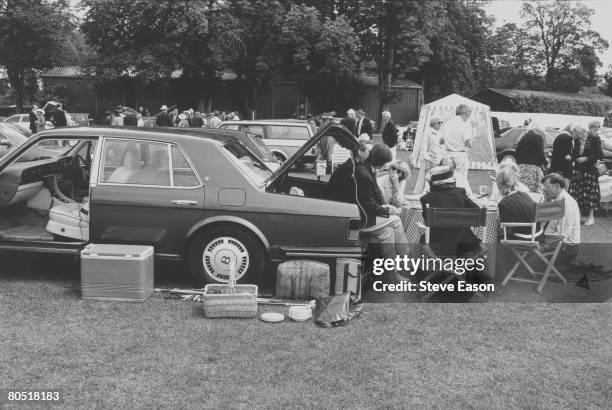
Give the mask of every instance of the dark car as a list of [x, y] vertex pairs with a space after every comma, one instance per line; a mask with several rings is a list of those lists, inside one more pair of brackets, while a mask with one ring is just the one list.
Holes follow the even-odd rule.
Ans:
[[[259, 282], [273, 276], [274, 264], [289, 258], [302, 258], [328, 261], [332, 265], [338, 257], [360, 257], [361, 251], [355, 229], [360, 226], [357, 205], [330, 200], [325, 178], [294, 172], [293, 164], [325, 137], [333, 136], [336, 142], [357, 155], [357, 141], [341, 127], [329, 124], [312, 138], [274, 173], [239, 139], [227, 132], [192, 129], [110, 128], [94, 127], [53, 129], [40, 132], [0, 159], [0, 208], [4, 223], [0, 232], [0, 250], [63, 253], [77, 255], [87, 243], [133, 244], [152, 245], [157, 258], [186, 261], [190, 271], [199, 283], [226, 281], [233, 265], [240, 281]], [[56, 158], [34, 156], [30, 153], [68, 140], [71, 144]]]
[[[500, 137], [495, 139], [496, 154], [499, 162], [506, 156], [511, 156], [516, 158], [516, 146], [523, 136], [531, 129], [527, 127], [522, 126], [518, 127], [514, 127], [502, 133]], [[537, 131], [545, 137], [544, 146], [545, 153], [548, 159], [552, 152], [552, 147], [555, 137], [546, 131]]]

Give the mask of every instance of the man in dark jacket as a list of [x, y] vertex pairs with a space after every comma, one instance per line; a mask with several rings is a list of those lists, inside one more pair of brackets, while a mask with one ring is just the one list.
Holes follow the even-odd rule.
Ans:
[[54, 127], [63, 127], [67, 126], [67, 120], [66, 115], [62, 108], [62, 104], [59, 104], [56, 108], [54, 114]]
[[351, 133], [355, 135], [356, 133], [356, 112], [352, 108], [347, 111], [347, 117], [343, 118], [340, 122], [343, 126], [347, 128]]
[[396, 148], [399, 130], [398, 129], [391, 119], [391, 113], [388, 111], [383, 111], [382, 114], [382, 118], [381, 125], [379, 131], [382, 135], [382, 139], [385, 144], [389, 147], [392, 155], [392, 161], [396, 161]]
[[367, 118], [365, 113], [363, 109], [357, 110], [357, 116], [356, 133], [357, 137], [361, 137], [361, 135], [366, 134], [372, 139], [373, 127], [371, 121]]
[[38, 118], [36, 111], [38, 108], [38, 106], [34, 104], [32, 107], [31, 111], [29, 113], [29, 127], [33, 135], [37, 132]]
[[156, 126], [161, 127], [170, 127], [174, 125], [167, 111], [168, 109], [167, 105], [162, 105], [160, 109], [161, 109], [161, 112], [157, 115], [156, 120]]

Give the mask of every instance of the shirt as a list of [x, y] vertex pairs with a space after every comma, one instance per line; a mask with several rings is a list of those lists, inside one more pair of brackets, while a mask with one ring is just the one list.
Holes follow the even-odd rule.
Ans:
[[447, 151], [452, 152], [465, 152], [467, 148], [464, 143], [471, 139], [472, 131], [468, 122], [463, 120], [460, 116], [455, 116], [454, 118], [445, 123], [442, 129], [442, 135], [443, 135]]
[[554, 200], [558, 200], [565, 199], [565, 213], [563, 219], [550, 221], [546, 229], [546, 233], [551, 234], [559, 234], [564, 236], [563, 243], [570, 244], [580, 244], [580, 212], [579, 207], [576, 201], [566, 190], [562, 190], [558, 197]]
[[385, 200], [387, 204], [390, 204], [395, 206], [400, 207], [406, 187], [406, 179], [399, 182], [396, 194], [397, 200], [392, 202], [393, 195], [394, 196], [392, 183], [388, 173], [377, 178], [377, 183]]
[[426, 135], [425, 140], [425, 145], [422, 159], [423, 158], [437, 165], [444, 158], [445, 154], [445, 148], [444, 144], [440, 144], [440, 140], [442, 137], [442, 132], [434, 129], [435, 128], [430, 128]]

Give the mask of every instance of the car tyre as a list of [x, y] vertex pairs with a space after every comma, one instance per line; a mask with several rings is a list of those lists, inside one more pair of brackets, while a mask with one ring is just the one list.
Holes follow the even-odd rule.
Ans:
[[255, 283], [260, 279], [265, 263], [265, 250], [257, 238], [241, 229], [232, 227], [217, 227], [202, 231], [193, 238], [188, 251], [188, 261], [190, 273], [199, 285], [210, 283], [227, 283], [229, 276], [229, 269], [233, 263], [236, 267], [236, 278], [237, 282]]

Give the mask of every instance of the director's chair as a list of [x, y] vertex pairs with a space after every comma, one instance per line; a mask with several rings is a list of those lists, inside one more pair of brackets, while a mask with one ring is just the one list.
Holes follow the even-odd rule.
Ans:
[[[424, 213], [424, 224], [419, 222], [417, 224], [421, 232], [425, 233], [425, 243], [422, 245], [425, 257], [435, 259], [445, 259], [449, 258], [454, 259], [470, 257], [470, 255], [437, 255], [431, 247], [430, 240], [430, 228], [444, 228], [481, 227], [481, 243], [485, 242], [487, 229], [486, 222], [486, 218], [487, 212], [486, 208], [430, 208], [427, 203]], [[448, 275], [441, 284], [446, 284], [457, 278], [461, 277], [464, 273], [459, 274], [454, 270], [452, 271], [442, 271]], [[422, 280], [428, 281], [440, 273], [439, 271], [434, 271]], [[429, 298], [437, 291], [432, 291], [423, 296], [424, 301]]]
[[[565, 213], [565, 201], [563, 199], [558, 201], [539, 203], [536, 204], [535, 213], [535, 221], [528, 223], [517, 223], [513, 222], [501, 223], [503, 231], [503, 239], [500, 244], [507, 245], [518, 260], [509, 272], [502, 283], [502, 285], [506, 285], [510, 280], [532, 283], [539, 283], [537, 291], [541, 292], [551, 272], [555, 273], [563, 283], [567, 283], [567, 281], [554, 265], [558, 256], [562, 245], [563, 235], [545, 234], [545, 244], [542, 244], [536, 240], [536, 231], [538, 223], [544, 223], [543, 231], [545, 231], [547, 225], [550, 221], [562, 219]], [[524, 239], [508, 239], [507, 233], [507, 228], [513, 228], [516, 227], [531, 227], [531, 234]], [[535, 255], [546, 264], [546, 268], [544, 272], [536, 272], [527, 262], [525, 257], [531, 253]], [[542, 275], [541, 280], [531, 279], [517, 278], [513, 276], [520, 265], [524, 266], [532, 277], [536, 279], [536, 275]]]

